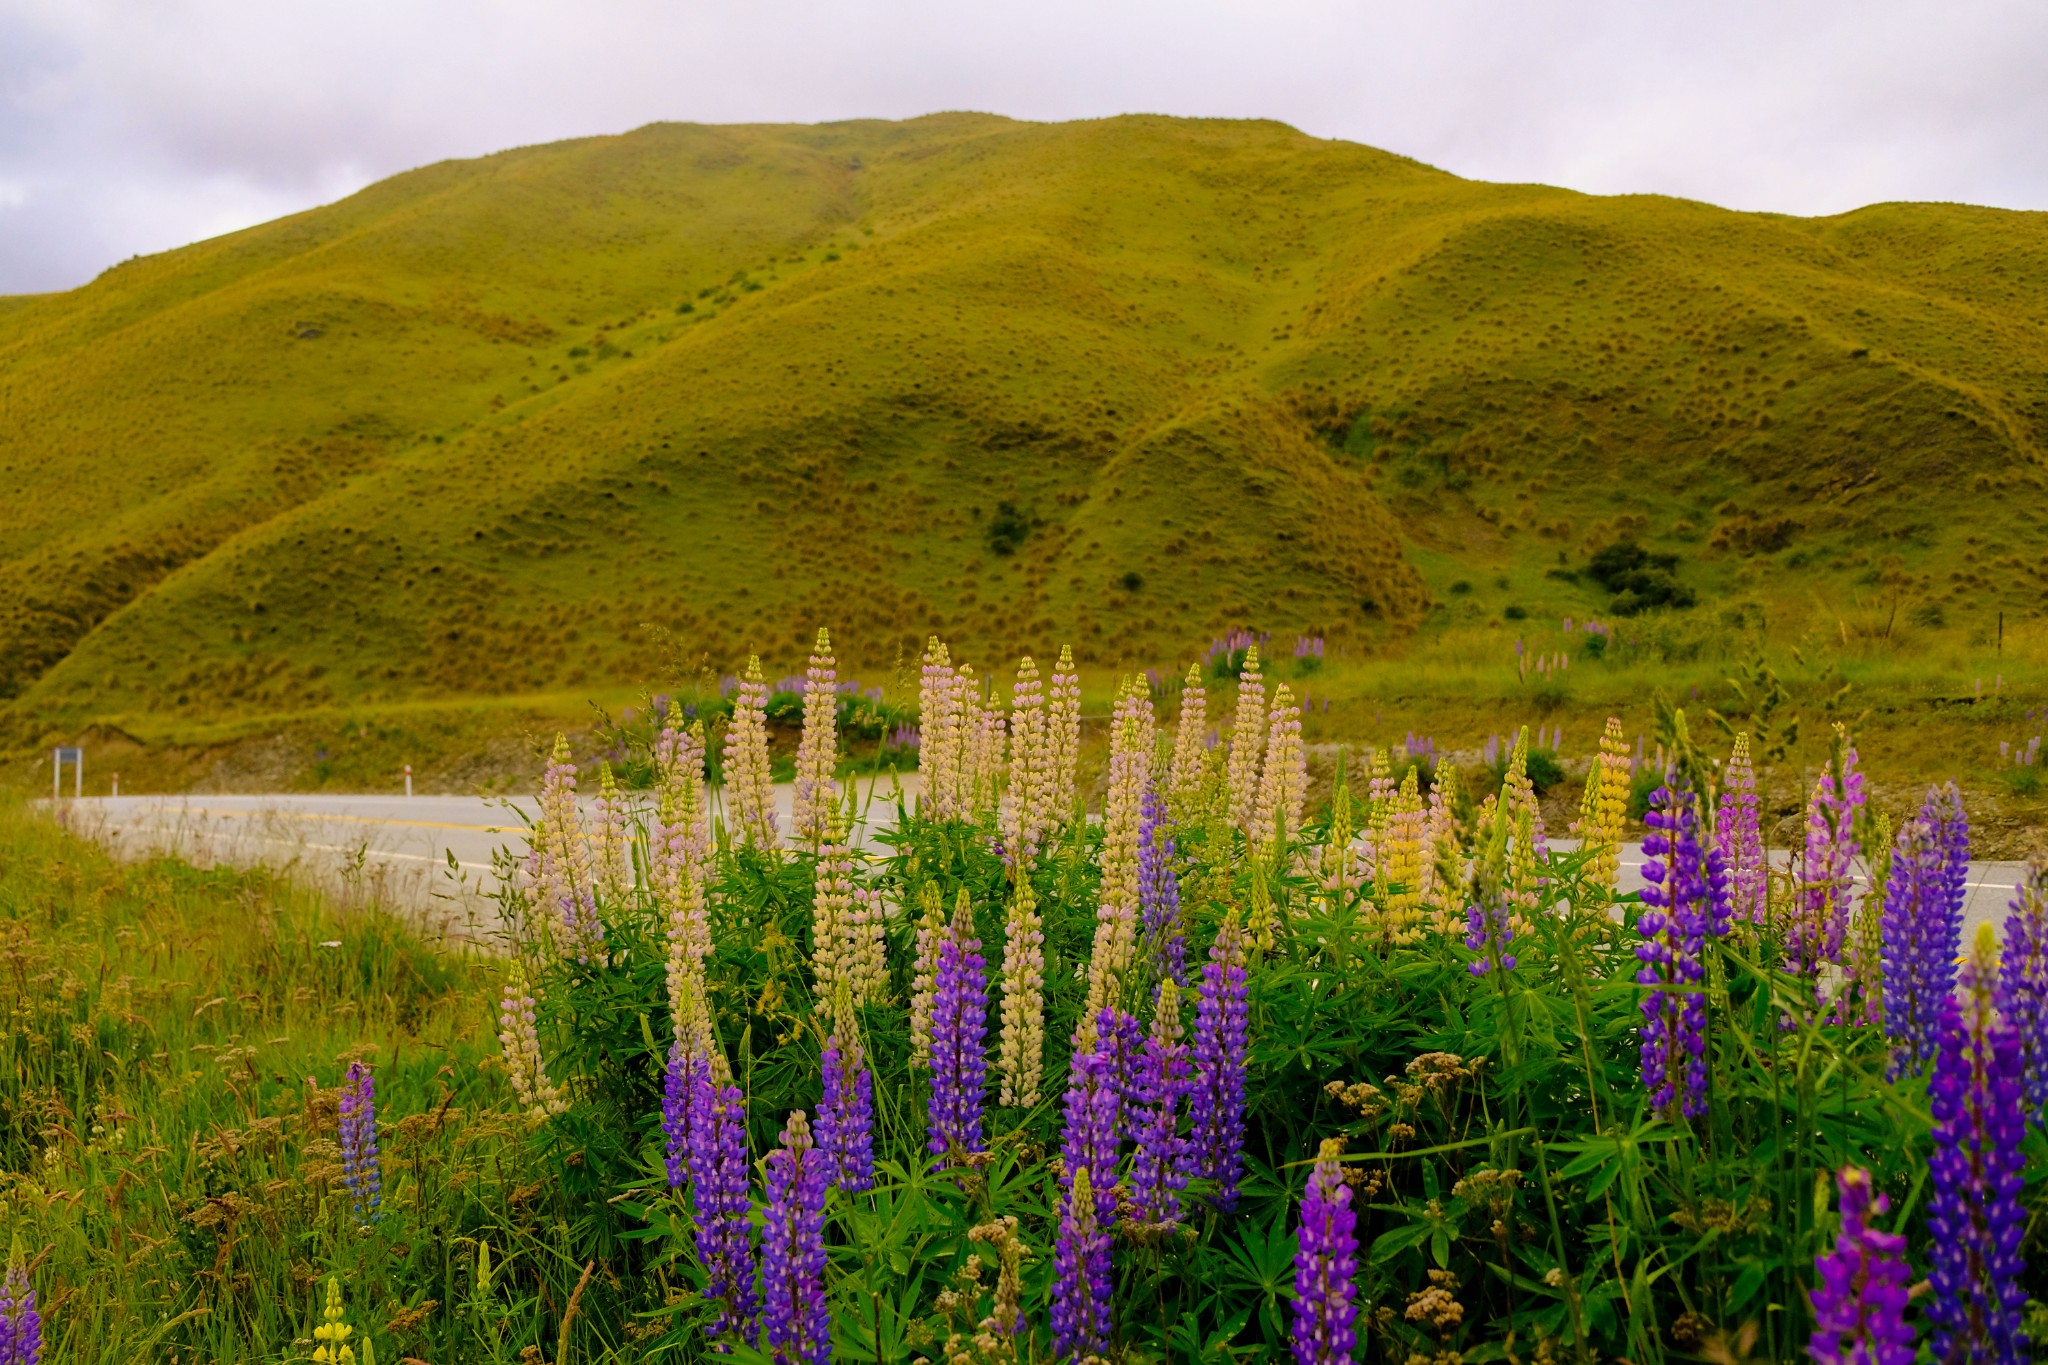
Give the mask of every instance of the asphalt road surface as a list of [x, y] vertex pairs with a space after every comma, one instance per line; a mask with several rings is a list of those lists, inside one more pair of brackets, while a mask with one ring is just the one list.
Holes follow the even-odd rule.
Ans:
[[[126, 855], [163, 849], [197, 861], [286, 867], [362, 896], [425, 910], [439, 907], [456, 914], [485, 905], [497, 884], [494, 858], [504, 849], [523, 859], [527, 824], [535, 814], [534, 798], [289, 795], [254, 796], [190, 795], [90, 798], [60, 803], [66, 822]], [[2025, 865], [2015, 862], [1971, 862], [1965, 913], [1965, 941], [1982, 921], [2001, 926]], [[862, 781], [863, 821], [855, 834], [869, 844], [892, 823], [896, 793], [916, 794], [915, 774]], [[1623, 846], [1620, 890], [1640, 890], [1643, 859], [1639, 844]], [[786, 785], [775, 789], [786, 828], [792, 795]], [[1569, 847], [1569, 840], [1553, 840], [1553, 848]]]

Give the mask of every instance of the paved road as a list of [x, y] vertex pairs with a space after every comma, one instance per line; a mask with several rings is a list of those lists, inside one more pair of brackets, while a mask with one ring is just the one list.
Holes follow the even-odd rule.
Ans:
[[[493, 858], [503, 848], [523, 857], [526, 825], [536, 812], [533, 797], [494, 799], [444, 796], [195, 796], [92, 798], [62, 803], [71, 825], [124, 852], [164, 849], [198, 860], [289, 866], [354, 893], [421, 908], [465, 909], [481, 904], [496, 887]], [[2015, 862], [1972, 862], [1965, 913], [1967, 936], [1980, 921], [2000, 925], [2025, 865]], [[864, 821], [858, 833], [867, 843], [891, 824], [896, 793], [915, 794], [919, 784], [915, 774], [863, 783]], [[1623, 846], [1621, 890], [1641, 889], [1641, 846]], [[783, 819], [788, 820], [791, 794], [787, 785], [776, 788]], [[1553, 847], [1570, 847], [1570, 840], [1554, 840]]]

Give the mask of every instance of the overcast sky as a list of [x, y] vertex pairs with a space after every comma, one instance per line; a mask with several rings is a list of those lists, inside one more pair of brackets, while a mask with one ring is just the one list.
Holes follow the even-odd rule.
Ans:
[[55, 0], [0, 0], [0, 293], [73, 287], [115, 262], [310, 207], [420, 163], [660, 121], [814, 121], [968, 108], [1048, 121], [1136, 111], [1278, 118], [1316, 135], [1372, 143], [1474, 178], [1551, 182], [1593, 192], [1658, 191], [1749, 209], [1821, 215], [1884, 199], [1952, 200], [2048, 211], [2048, 0], [925, 0]]

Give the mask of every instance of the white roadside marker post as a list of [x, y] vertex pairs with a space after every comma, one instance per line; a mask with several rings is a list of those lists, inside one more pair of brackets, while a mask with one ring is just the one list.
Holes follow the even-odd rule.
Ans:
[[410, 799], [413, 795], [412, 767], [408, 762], [404, 767], [405, 796]]
[[118, 772], [111, 774], [111, 788], [110, 795], [115, 798], [119, 798], [119, 779]]

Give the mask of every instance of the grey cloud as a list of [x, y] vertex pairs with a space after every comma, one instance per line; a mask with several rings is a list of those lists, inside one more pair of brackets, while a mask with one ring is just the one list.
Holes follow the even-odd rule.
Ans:
[[1425, 4], [1328, 0], [718, 0], [367, 0], [279, 5], [272, 0], [0, 0], [0, 291], [71, 287], [116, 260], [306, 207], [422, 162], [666, 120], [801, 121], [973, 108], [1048, 120], [1140, 111], [1282, 119], [1316, 135], [1366, 141], [1478, 178], [1558, 183], [1597, 193], [1660, 191], [1748, 209], [1827, 214], [1881, 199], [1947, 199], [2048, 210], [2048, 161], [2038, 150], [2048, 119], [2048, 6], [1999, 0], [1736, 0], [1691, 7], [1651, 0], [1438, 0]]

